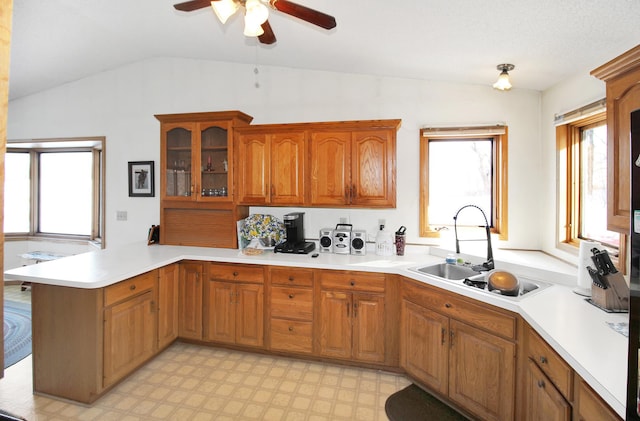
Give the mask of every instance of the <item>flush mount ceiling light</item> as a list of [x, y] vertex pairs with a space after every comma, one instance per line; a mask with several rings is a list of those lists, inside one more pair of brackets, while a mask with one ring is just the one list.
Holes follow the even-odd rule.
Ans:
[[493, 88], [501, 91], [510, 90], [512, 86], [510, 81], [508, 72], [514, 70], [515, 66], [512, 64], [498, 64], [497, 69], [501, 71], [497, 81], [493, 84]]

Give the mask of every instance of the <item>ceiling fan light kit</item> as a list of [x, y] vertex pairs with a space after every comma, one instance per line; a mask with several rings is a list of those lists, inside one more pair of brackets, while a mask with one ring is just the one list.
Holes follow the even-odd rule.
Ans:
[[509, 76], [508, 72], [514, 70], [515, 66], [512, 64], [497, 64], [497, 70], [501, 71], [497, 81], [493, 84], [493, 88], [499, 90], [504, 91], [509, 91], [512, 87]]
[[334, 17], [287, 0], [191, 0], [181, 3], [175, 4], [174, 8], [180, 11], [189, 12], [211, 6], [219, 20], [224, 24], [241, 6], [245, 8], [245, 27], [243, 32], [245, 36], [258, 37], [259, 42], [265, 44], [272, 44], [276, 42], [276, 38], [268, 21], [269, 10], [265, 4], [269, 4], [271, 8], [282, 13], [287, 14], [328, 30], [336, 27], [336, 21]]
[[211, 6], [220, 21], [225, 24], [228, 19], [237, 11], [239, 7], [239, 3], [233, 0], [220, 0], [216, 1], [211, 1]]

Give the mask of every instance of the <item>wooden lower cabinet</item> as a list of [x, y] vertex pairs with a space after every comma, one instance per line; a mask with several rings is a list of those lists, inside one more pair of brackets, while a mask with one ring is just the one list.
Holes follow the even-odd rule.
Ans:
[[313, 353], [313, 322], [314, 308], [313, 291], [314, 275], [313, 270], [309, 269], [289, 268], [281, 268], [273, 267], [269, 269], [270, 279], [268, 293], [268, 326], [269, 348], [275, 351], [308, 354]]
[[201, 340], [203, 336], [203, 290], [204, 268], [205, 264], [200, 262], [187, 262], [180, 262], [180, 269], [178, 293], [178, 329], [179, 337], [188, 339]]
[[524, 391], [526, 398], [527, 405], [523, 413], [527, 421], [571, 421], [571, 406], [548, 378], [530, 358], [527, 362]]
[[154, 355], [157, 348], [157, 336], [154, 291], [151, 290], [105, 309], [104, 348], [104, 387], [108, 386], [123, 378], [139, 365]]
[[319, 304], [319, 352], [321, 356], [372, 363], [385, 363], [387, 355], [386, 348], [385, 327], [387, 323], [385, 307], [385, 276], [351, 272], [329, 271], [321, 271], [319, 276], [321, 286]]
[[458, 407], [484, 420], [513, 420], [515, 412], [516, 361], [515, 316], [481, 306], [439, 289], [423, 286], [405, 279], [403, 291], [401, 326], [400, 364], [410, 376], [427, 388], [448, 399]]
[[574, 404], [574, 421], [621, 421], [621, 419], [584, 381], [576, 373], [576, 401]]
[[32, 284], [33, 380], [34, 392], [55, 396], [87, 404], [92, 403], [113, 385], [157, 353], [157, 291], [158, 271], [154, 270], [104, 288], [87, 289], [38, 284]]
[[206, 285], [205, 296], [205, 317], [204, 340], [218, 342], [259, 347], [264, 344], [264, 270], [261, 266], [241, 265], [223, 265], [211, 264], [209, 272], [209, 279]]
[[178, 336], [178, 328], [179, 314], [178, 310], [179, 306], [179, 288], [180, 266], [177, 262], [159, 269], [158, 290], [158, 348], [163, 349], [174, 341]]

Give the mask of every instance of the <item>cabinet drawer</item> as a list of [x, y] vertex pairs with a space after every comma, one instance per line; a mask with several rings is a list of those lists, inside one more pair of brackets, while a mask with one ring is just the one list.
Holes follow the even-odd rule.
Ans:
[[403, 287], [403, 298], [422, 306], [439, 312], [447, 316], [452, 317], [479, 328], [486, 330], [510, 340], [516, 340], [517, 321], [516, 316], [506, 312], [495, 310], [488, 304], [479, 304], [471, 300], [467, 300], [456, 295], [415, 281], [405, 280]]
[[154, 288], [157, 277], [157, 271], [154, 270], [107, 287], [105, 287], [104, 294], [104, 305], [108, 306], [136, 295], [147, 290]]
[[264, 283], [264, 270], [262, 266], [256, 265], [230, 265], [211, 263], [209, 270], [210, 279], [234, 281], [239, 281], [251, 283]]
[[311, 321], [313, 314], [313, 290], [309, 288], [281, 287], [272, 287], [271, 292], [271, 317], [288, 318]]
[[528, 357], [533, 360], [536, 364], [554, 384], [566, 399], [570, 401], [573, 399], [573, 372], [570, 366], [536, 333], [528, 327], [526, 339], [526, 352]]
[[337, 289], [358, 291], [379, 292], [384, 292], [385, 288], [385, 275], [379, 274], [358, 272], [340, 271], [320, 271], [318, 274], [322, 289]]
[[273, 318], [271, 320], [271, 349], [291, 352], [312, 353], [312, 322], [293, 321]]
[[313, 272], [314, 271], [291, 267], [293, 268], [271, 268], [271, 283], [274, 285], [307, 286], [313, 286]]

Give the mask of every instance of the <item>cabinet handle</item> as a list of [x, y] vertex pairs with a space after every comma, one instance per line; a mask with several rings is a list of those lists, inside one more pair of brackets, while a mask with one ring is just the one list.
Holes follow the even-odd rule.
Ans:
[[537, 384], [539, 388], [545, 388], [545, 382], [542, 380], [538, 380]]
[[234, 293], [232, 292], [229, 293], [230, 297], [230, 304], [233, 304], [233, 297]]
[[351, 192], [351, 196], [352, 200], [356, 198], [357, 190], [356, 186], [354, 185], [352, 185]]
[[294, 328], [295, 327], [291, 326], [288, 328], [289, 332], [293, 332], [294, 330]]
[[136, 289], [136, 285], [134, 284], [133, 283], [130, 287], [130, 291], [131, 289], [132, 291]]
[[347, 318], [351, 317], [350, 316], [350, 305], [351, 304], [347, 303], [346, 310], [347, 314]]
[[443, 345], [445, 344], [446, 334], [446, 330], [447, 329], [443, 328], [441, 330], [441, 344]]
[[275, 185], [273, 184], [271, 184], [270, 189], [271, 196], [275, 196]]
[[454, 338], [455, 334], [453, 330], [451, 330], [450, 333], [450, 347], [453, 347], [454, 343]]
[[296, 279], [292, 276], [289, 276], [288, 280], [291, 282], [292, 282]]
[[546, 364], [548, 361], [546, 357], [541, 355], [539, 359], [541, 364]]
[[236, 277], [238, 276], [238, 272], [236, 270], [234, 273], [233, 271], [233, 276]]
[[294, 298], [294, 294], [289, 294], [288, 297], [289, 299], [293, 299]]
[[449, 303], [446, 303], [445, 306], [446, 308], [450, 308], [453, 306]]
[[350, 283], [351, 286], [355, 286], [355, 281], [353, 280], [351, 280]]
[[358, 306], [357, 302], [353, 304], [353, 317], [356, 318], [357, 318], [357, 312]]

